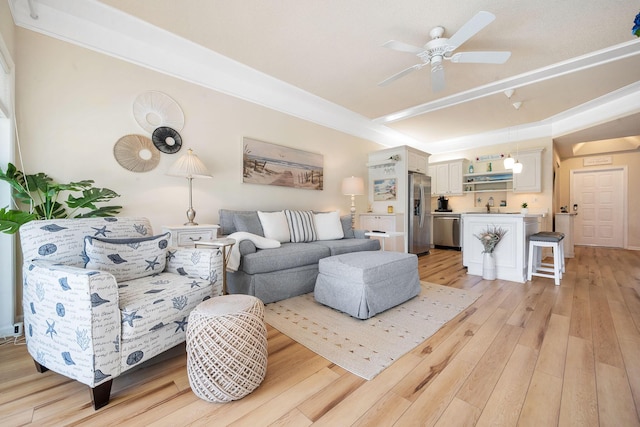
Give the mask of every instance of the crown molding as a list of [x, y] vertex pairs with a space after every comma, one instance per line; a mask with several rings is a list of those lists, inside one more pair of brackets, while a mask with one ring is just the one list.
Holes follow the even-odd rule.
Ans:
[[[408, 145], [434, 154], [455, 151], [474, 146], [487, 146], [512, 140], [509, 129], [500, 129], [486, 133], [445, 140], [427, 144], [386, 126], [387, 123], [441, 109], [504, 91], [640, 53], [640, 40], [631, 41], [566, 61], [381, 117], [373, 120], [284, 82], [95, 0], [8, 0], [15, 25], [58, 39], [210, 89], [351, 135], [389, 147]], [[636, 112], [640, 108], [631, 99], [630, 95], [637, 97], [640, 92], [640, 82], [544, 120], [519, 126], [517, 134], [520, 140], [561, 135]]]
[[408, 145], [417, 146], [421, 143], [415, 139], [299, 88], [258, 71], [204, 47], [95, 0], [39, 0], [34, 2], [35, 20], [31, 14], [28, 0], [8, 0], [14, 21], [18, 26], [135, 64], [216, 91], [367, 140], [387, 146]]

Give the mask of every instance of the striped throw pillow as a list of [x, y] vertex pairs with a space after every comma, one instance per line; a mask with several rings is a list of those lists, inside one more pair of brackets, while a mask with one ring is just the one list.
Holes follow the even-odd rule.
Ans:
[[284, 210], [288, 224], [291, 242], [309, 242], [317, 240], [317, 236], [312, 211], [302, 211]]

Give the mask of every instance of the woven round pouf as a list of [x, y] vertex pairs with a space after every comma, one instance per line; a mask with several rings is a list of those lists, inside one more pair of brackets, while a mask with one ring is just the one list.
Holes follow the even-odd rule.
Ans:
[[190, 385], [194, 393], [203, 400], [214, 402], [227, 402], [243, 398], [258, 387], [266, 376], [267, 362], [267, 336], [264, 321], [264, 306], [261, 300], [252, 296], [235, 294], [216, 297], [202, 302], [190, 313], [186, 334], [187, 368]]

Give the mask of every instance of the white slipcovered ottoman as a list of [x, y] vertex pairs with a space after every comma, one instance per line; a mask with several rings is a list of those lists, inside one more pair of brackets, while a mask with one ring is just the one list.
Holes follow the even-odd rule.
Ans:
[[420, 292], [420, 284], [418, 270], [418, 260], [416, 255], [396, 252], [374, 251], [343, 254], [320, 259], [319, 264], [319, 274], [317, 278], [314, 293], [316, 301], [360, 319], [366, 319], [417, 296]]

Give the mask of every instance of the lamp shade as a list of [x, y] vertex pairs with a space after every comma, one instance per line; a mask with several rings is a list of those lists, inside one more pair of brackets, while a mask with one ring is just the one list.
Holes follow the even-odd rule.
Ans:
[[364, 195], [364, 183], [362, 177], [357, 177], [351, 176], [343, 179], [342, 186], [342, 193], [345, 195]]
[[167, 175], [191, 178], [211, 178], [211, 175], [202, 161], [196, 156], [190, 148], [188, 152], [182, 156], [172, 165], [167, 173]]

